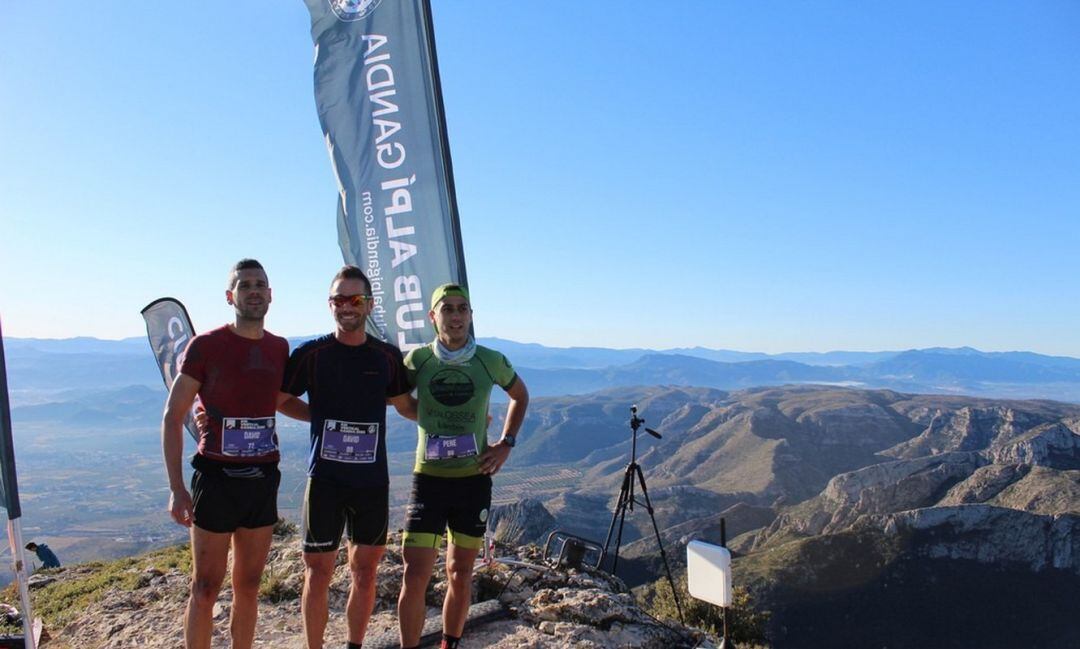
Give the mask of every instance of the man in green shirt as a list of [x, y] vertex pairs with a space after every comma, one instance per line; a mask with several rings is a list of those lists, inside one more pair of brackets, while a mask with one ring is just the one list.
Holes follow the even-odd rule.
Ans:
[[[405, 357], [407, 379], [418, 390], [418, 441], [412, 493], [407, 513], [403, 549], [404, 574], [398, 607], [402, 647], [418, 647], [426, 612], [425, 595], [444, 531], [448, 531], [447, 570], [448, 586], [443, 608], [443, 649], [457, 649], [470, 603], [473, 565], [483, 541], [491, 500], [491, 478], [508, 459], [528, 406], [528, 391], [503, 354], [476, 344], [471, 334], [472, 312], [466, 288], [448, 283], [433, 291], [429, 316], [435, 326], [437, 337], [431, 344], [414, 350]], [[487, 442], [488, 403], [491, 391], [496, 384], [508, 393], [509, 405], [501, 438], [492, 445]]]

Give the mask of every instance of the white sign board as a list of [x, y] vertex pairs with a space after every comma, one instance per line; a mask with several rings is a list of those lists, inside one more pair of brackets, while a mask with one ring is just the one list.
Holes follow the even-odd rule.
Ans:
[[731, 555], [727, 548], [694, 540], [687, 545], [688, 588], [690, 595], [698, 599], [723, 607], [731, 606], [733, 599], [731, 573]]

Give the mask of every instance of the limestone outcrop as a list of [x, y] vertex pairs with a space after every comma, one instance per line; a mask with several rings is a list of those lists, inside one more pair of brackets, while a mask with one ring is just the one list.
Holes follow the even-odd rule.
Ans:
[[852, 529], [876, 528], [888, 535], [910, 535], [913, 540], [907, 545], [920, 555], [932, 558], [962, 559], [998, 565], [1021, 564], [1034, 571], [1056, 568], [1080, 575], [1080, 514], [1041, 515], [988, 505], [957, 505], [862, 517]]

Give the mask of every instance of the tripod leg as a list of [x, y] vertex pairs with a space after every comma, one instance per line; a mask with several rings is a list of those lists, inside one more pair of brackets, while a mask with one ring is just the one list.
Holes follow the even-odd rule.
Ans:
[[[620, 513], [624, 518], [631, 486], [633, 483], [633, 478], [630, 465], [628, 465], [620, 491], [618, 501], [613, 514], [605, 542], [597, 564], [598, 569], [602, 566], [607, 556], [616, 521], [620, 518]], [[616, 544], [616, 556], [618, 553], [618, 541]], [[621, 537], [622, 525], [620, 525], [620, 539]]]
[[621, 545], [621, 540], [624, 528], [624, 525], [627, 508], [627, 504], [633, 503], [628, 499], [624, 505], [620, 517], [618, 532], [616, 539], [614, 556], [612, 564], [611, 574], [615, 575], [617, 568], [619, 557], [619, 553]]
[[678, 593], [675, 586], [665, 550], [663, 546], [654, 514], [648, 494], [643, 474], [639, 466], [635, 465], [636, 473], [643, 494], [645, 499], [645, 505], [649, 514], [665, 569], [668, 580], [681, 622], [685, 625], [685, 622]]

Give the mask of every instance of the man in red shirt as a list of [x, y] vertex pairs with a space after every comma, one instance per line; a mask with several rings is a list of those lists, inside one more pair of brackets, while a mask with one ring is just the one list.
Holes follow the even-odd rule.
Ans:
[[[280, 475], [275, 413], [278, 409], [296, 419], [308, 420], [307, 406], [292, 396], [279, 392], [289, 351], [287, 341], [264, 330], [264, 318], [272, 298], [266, 273], [258, 261], [244, 258], [231, 269], [225, 298], [235, 311], [235, 322], [195, 337], [188, 346], [168, 398], [162, 424], [163, 453], [171, 491], [169, 506], [174, 521], [190, 528], [193, 561], [191, 589], [185, 619], [185, 646], [189, 649], [207, 649], [211, 646], [213, 608], [227, 569], [229, 549], [233, 547], [231, 633], [233, 649], [251, 649], [254, 638], [259, 583], [271, 543], [273, 525], [277, 520], [276, 498]], [[181, 462], [183, 451], [183, 423], [197, 396], [207, 413], [207, 426], [201, 427], [198, 448], [192, 460], [193, 472], [190, 493], [184, 484]]]

